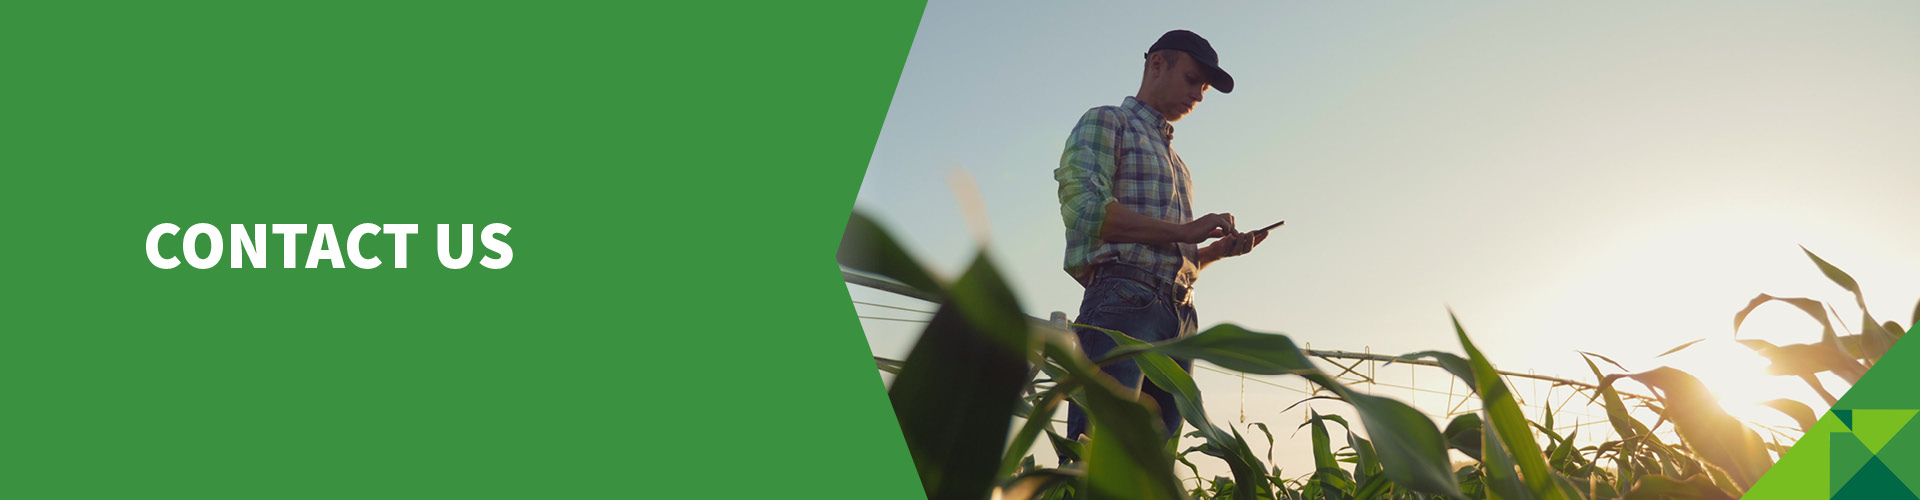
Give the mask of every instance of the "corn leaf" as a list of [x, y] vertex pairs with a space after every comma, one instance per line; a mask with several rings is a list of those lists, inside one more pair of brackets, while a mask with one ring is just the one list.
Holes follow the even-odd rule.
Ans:
[[[1861, 293], [1858, 283], [1851, 276], [1814, 254], [1801, 245], [1803, 251], [1819, 268], [1829, 279], [1848, 291], [1853, 293], [1857, 296]], [[1864, 310], [1864, 301], [1861, 306]]]
[[1498, 433], [1485, 431], [1482, 435], [1484, 442], [1482, 446], [1484, 460], [1482, 462], [1483, 479], [1487, 489], [1487, 499], [1492, 500], [1532, 500], [1538, 498], [1521, 479], [1517, 467]]
[[1819, 395], [1823, 398], [1827, 405], [1831, 406], [1837, 403], [1837, 398], [1826, 389], [1823, 384], [1812, 374], [1799, 376], [1806, 383]]
[[1270, 481], [1263, 469], [1264, 465], [1256, 458], [1242, 436], [1236, 431], [1230, 431], [1230, 435], [1219, 441], [1210, 441], [1199, 447], [1201, 452], [1228, 462], [1230, 469], [1235, 476], [1237, 486], [1233, 498], [1244, 500], [1257, 499], [1271, 499], [1275, 496]]
[[1463, 498], [1452, 472], [1447, 453], [1447, 445], [1431, 418], [1404, 403], [1384, 397], [1351, 392], [1343, 387], [1339, 390], [1359, 414], [1382, 464], [1384, 473], [1395, 483], [1417, 491], [1456, 498]]
[[1683, 481], [1676, 480], [1665, 476], [1649, 476], [1642, 479], [1623, 499], [1627, 500], [1730, 500], [1734, 498], [1715, 486], [1705, 474], [1696, 474]]
[[1680, 345], [1670, 349], [1654, 357], [1656, 358], [1663, 357], [1664, 356], [1678, 352], [1698, 343], [1705, 340], [1704, 338], [1702, 339], [1697, 339]]
[[1364, 480], [1358, 480], [1361, 484], [1356, 490], [1353, 496], [1353, 500], [1374, 500], [1386, 497], [1391, 491], [1390, 487], [1392, 483], [1383, 476], [1374, 476]]
[[1365, 483], [1371, 478], [1380, 475], [1383, 467], [1379, 461], [1377, 453], [1371, 442], [1349, 431], [1347, 435], [1349, 447], [1353, 449], [1356, 455], [1354, 475], [1356, 482]]
[[1079, 479], [1079, 471], [1063, 469], [1040, 469], [1020, 475], [1003, 488], [999, 497], [1004, 500], [1036, 500], [1046, 498], [1048, 494], [1062, 488], [1068, 487]]
[[1475, 413], [1467, 413], [1455, 417], [1448, 425], [1443, 433], [1451, 448], [1458, 450], [1477, 461], [1481, 461], [1482, 431], [1482, 421], [1479, 415]]
[[1272, 454], [1275, 441], [1272, 434], [1266, 424], [1262, 422], [1253, 422], [1248, 424], [1249, 429], [1257, 426], [1262, 432], [1268, 441], [1269, 449], [1267, 457], [1267, 462], [1272, 464]]
[[1048, 437], [1050, 443], [1055, 450], [1057, 454], [1063, 455], [1066, 461], [1075, 462], [1080, 462], [1084, 460], [1084, 443], [1080, 441], [1067, 439], [1046, 426], [1042, 426], [1043, 430]]
[[1183, 416], [1206, 441], [1200, 452], [1227, 462], [1227, 469], [1231, 469], [1235, 483], [1235, 498], [1273, 498], [1273, 491], [1265, 480], [1265, 463], [1261, 463], [1240, 433], [1230, 433], [1216, 427], [1206, 414], [1206, 406], [1200, 405], [1200, 389], [1173, 359], [1157, 352], [1143, 352], [1135, 360], [1151, 382], [1170, 393]]
[[906, 443], [929, 499], [977, 499], [986, 496], [995, 482], [1012, 416], [1030, 375], [1024, 344], [1029, 333], [1015, 299], [988, 258], [980, 257], [952, 288], [949, 302], [940, 307], [913, 348], [888, 393]]
[[1040, 433], [1050, 425], [1052, 416], [1057, 408], [1058, 403], [1065, 398], [1065, 394], [1057, 387], [1041, 395], [1041, 403], [1027, 413], [1025, 422], [1009, 444], [1003, 455], [998, 475], [1004, 477], [1012, 474], [1019, 468], [1021, 458], [1029, 451]]
[[1056, 388], [1065, 387], [1077, 390], [1071, 398], [1085, 408], [1091, 424], [1089, 442], [1085, 444], [1059, 437], [1049, 428], [1045, 429], [1057, 449], [1069, 449], [1085, 463], [1082, 485], [1086, 498], [1145, 499], [1178, 498], [1182, 493], [1180, 484], [1172, 469], [1172, 454], [1164, 447], [1169, 443], [1152, 398], [1141, 399], [1138, 390], [1124, 388], [1100, 372], [1079, 351], [1059, 342], [1049, 341], [1042, 344], [1044, 354], [1061, 374]]
[[1828, 343], [1796, 344], [1777, 346], [1762, 340], [1745, 339], [1735, 341], [1753, 350], [1770, 361], [1766, 372], [1771, 375], [1788, 375], [1808, 377], [1823, 371], [1830, 371], [1851, 383], [1856, 383], [1866, 373], [1867, 368], [1839, 349]]
[[1739, 329], [1749, 314], [1760, 306], [1769, 302], [1776, 301], [1784, 302], [1801, 310], [1822, 325], [1822, 342], [1832, 341], [1837, 335], [1827, 314], [1825, 305], [1821, 302], [1806, 298], [1785, 298], [1772, 296], [1764, 293], [1753, 298], [1746, 307], [1736, 313], [1734, 321], [1735, 334], [1737, 339]]
[[1797, 424], [1802, 432], [1810, 432], [1811, 427], [1818, 421], [1812, 409], [1803, 403], [1791, 399], [1781, 398], [1762, 403], [1762, 405], [1772, 408], [1792, 418]]
[[1253, 374], [1270, 375], [1293, 374], [1311, 377], [1315, 375], [1325, 378], [1296, 345], [1287, 336], [1252, 332], [1233, 324], [1221, 324], [1196, 335], [1185, 337], [1149, 347], [1129, 349], [1125, 346], [1114, 349], [1115, 353], [1124, 353], [1131, 350], [1151, 350], [1165, 355], [1182, 358], [1204, 360], [1227, 369]]
[[1475, 387], [1475, 380], [1471, 364], [1466, 360], [1455, 354], [1439, 351], [1424, 351], [1397, 356], [1395, 361], [1404, 361], [1431, 358], [1447, 371], [1465, 382], [1468, 387]]
[[[1506, 454], [1518, 466], [1522, 480], [1534, 497], [1548, 500], [1570, 500], [1553, 479], [1554, 474], [1548, 467], [1543, 451], [1533, 439], [1529, 425], [1513, 396], [1485, 356], [1478, 350], [1461, 327], [1457, 317], [1452, 317], [1456, 333], [1473, 366], [1487, 424], [1492, 430], [1485, 435], [1498, 437], [1497, 441], [1506, 445]], [[1483, 449], [1483, 454], [1490, 454], [1494, 451]]]
[[1310, 410], [1309, 420], [1301, 425], [1311, 427], [1310, 435], [1312, 444], [1312, 449], [1316, 468], [1323, 471], [1327, 469], [1338, 469], [1339, 465], [1334, 455], [1328, 430], [1325, 424], [1325, 417], [1316, 411]]
[[1083, 384], [1084, 403], [1092, 426], [1090, 443], [1086, 448], [1086, 499], [1141, 500], [1180, 499], [1184, 493], [1174, 472], [1172, 455], [1163, 448], [1164, 432], [1151, 398], [1140, 398], [1137, 391], [1123, 390], [1104, 380]]
[[1556, 470], [1563, 470], [1570, 462], [1573, 456], [1573, 452], [1576, 448], [1574, 444], [1574, 440], [1578, 434], [1578, 429], [1576, 426], [1571, 434], [1562, 439], [1559, 439], [1559, 444], [1553, 447], [1553, 451], [1549, 455], [1549, 467]]
[[[1230, 433], [1214, 425], [1205, 412], [1201, 394], [1195, 382], [1172, 358], [1156, 352], [1144, 351], [1132, 357], [1150, 382], [1171, 394], [1183, 419], [1195, 427], [1208, 444], [1200, 448], [1202, 452], [1225, 460], [1233, 473], [1236, 485], [1236, 498], [1272, 498], [1272, 492], [1264, 476], [1265, 466], [1252, 453], [1242, 437], [1236, 433]], [[1103, 332], [1115, 341], [1117, 347], [1151, 347], [1150, 343], [1133, 338], [1120, 332], [1102, 328], [1086, 326]]]
[[[1598, 358], [1609, 363], [1610, 364], [1623, 371], [1628, 371], [1623, 365], [1603, 355], [1582, 351], [1575, 351], [1586, 357]], [[1596, 377], [1600, 376], [1596, 367], [1595, 371]], [[1591, 360], [1588, 365], [1592, 365]]]
[[1254, 374], [1296, 374], [1338, 395], [1354, 407], [1369, 432], [1386, 474], [1397, 484], [1421, 492], [1459, 498], [1461, 494], [1448, 462], [1446, 453], [1447, 445], [1431, 418], [1404, 403], [1387, 398], [1354, 392], [1327, 376], [1311, 363], [1301, 350], [1286, 336], [1252, 332], [1233, 324], [1221, 324], [1199, 334], [1145, 347], [1123, 346], [1115, 348], [1108, 358], [1146, 350], [1175, 357], [1203, 360], [1221, 367]]
[[1662, 417], [1672, 420], [1682, 440], [1695, 455], [1724, 471], [1737, 491], [1744, 491], [1772, 466], [1772, 460], [1759, 436], [1721, 409], [1712, 393], [1696, 378], [1679, 370], [1663, 367], [1637, 374], [1609, 376], [1609, 380], [1626, 376], [1661, 391], [1666, 407]]
[[1899, 339], [1899, 335], [1887, 329], [1889, 325], [1898, 327], [1889, 322], [1886, 326], [1875, 322], [1871, 315], [1863, 312], [1862, 343], [1862, 358], [1869, 367], [1885, 355]]
[[1857, 282], [1849, 275], [1801, 246], [1804, 253], [1815, 262], [1822, 272], [1831, 280], [1853, 294], [1862, 313], [1862, 356], [1869, 365], [1878, 361], [1892, 346], [1899, 338], [1899, 333], [1884, 329], [1882, 324], [1874, 319], [1868, 311], [1863, 294]]
[[943, 287], [909, 254], [898, 243], [887, 231], [865, 215], [856, 212], [850, 216], [837, 253], [837, 259], [841, 265], [864, 272], [885, 276], [917, 289], [938, 294], [943, 293]]

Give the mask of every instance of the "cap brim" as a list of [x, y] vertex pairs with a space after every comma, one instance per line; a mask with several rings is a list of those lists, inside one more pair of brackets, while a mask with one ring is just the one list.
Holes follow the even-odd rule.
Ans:
[[1231, 75], [1216, 65], [1207, 64], [1203, 62], [1200, 65], [1208, 70], [1209, 74], [1209, 85], [1222, 93], [1231, 93], [1234, 86], [1234, 81]]

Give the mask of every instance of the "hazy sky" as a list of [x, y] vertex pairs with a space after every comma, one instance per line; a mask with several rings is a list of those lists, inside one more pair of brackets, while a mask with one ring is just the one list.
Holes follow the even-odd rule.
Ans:
[[[1064, 243], [1053, 171], [1071, 125], [1089, 107], [1115, 104], [1138, 89], [1143, 52], [1164, 30], [1189, 29], [1209, 38], [1238, 85], [1234, 94], [1211, 93], [1177, 128], [1173, 145], [1192, 170], [1197, 213], [1230, 212], [1254, 228], [1282, 218], [1289, 223], [1252, 254], [1220, 262], [1202, 273], [1196, 289], [1202, 327], [1227, 321], [1291, 336], [1316, 348], [1396, 353], [1433, 349], [1460, 352], [1445, 314], [1451, 306], [1480, 345], [1502, 368], [1587, 377], [1575, 349], [1607, 354], [1637, 371], [1668, 364], [1695, 372], [1730, 399], [1813, 398], [1794, 378], [1763, 378], [1758, 357], [1732, 344], [1732, 315], [1759, 292], [1833, 302], [1848, 326], [1860, 326], [1851, 296], [1823, 278], [1795, 245], [1804, 245], [1860, 280], [1876, 318], [1908, 324], [1920, 295], [1920, 34], [1920, 2], [1880, 2], [1334, 3], [1278, 2], [1172, 7], [1160, 3], [956, 2], [929, 2], [855, 207], [881, 220], [930, 265], [953, 276], [985, 244], [1033, 315], [1076, 310], [1082, 289], [1060, 269]], [[1783, 304], [1754, 315], [1750, 335], [1788, 344], [1818, 340], [1818, 326]], [[950, 185], [955, 170], [970, 175], [985, 206], [991, 236], [978, 242]], [[863, 321], [876, 354], [901, 358], [913, 340], [914, 323]], [[1229, 378], [1199, 377], [1211, 407], [1233, 403]], [[1679, 355], [1651, 359], [1676, 344], [1703, 337], [1711, 340]], [[1247, 410], [1274, 413], [1297, 397], [1275, 394], [1276, 407]], [[854, 289], [856, 300], [879, 301], [885, 297]]]

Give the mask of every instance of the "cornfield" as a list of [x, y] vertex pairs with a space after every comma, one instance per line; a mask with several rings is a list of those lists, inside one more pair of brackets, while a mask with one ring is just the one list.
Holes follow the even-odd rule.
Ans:
[[[909, 451], [929, 500], [1034, 499], [1572, 499], [1735, 498], [1754, 485], [1791, 443], [1770, 442], [1724, 410], [1698, 378], [1668, 366], [1637, 373], [1606, 373], [1593, 359], [1621, 368], [1599, 354], [1582, 353], [1596, 381], [1590, 402], [1602, 406], [1616, 439], [1585, 446], [1576, 445], [1577, 428], [1565, 436], [1555, 431], [1552, 411], [1528, 420], [1508, 387], [1456, 317], [1452, 324], [1462, 352], [1426, 351], [1399, 356], [1399, 360], [1430, 360], [1474, 391], [1482, 410], [1454, 417], [1443, 426], [1400, 400], [1355, 391], [1317, 368], [1290, 338], [1223, 323], [1192, 336], [1159, 343], [1141, 342], [1119, 331], [1099, 329], [1120, 345], [1100, 359], [1087, 359], [1064, 331], [1037, 325], [1019, 310], [1016, 299], [991, 260], [983, 255], [950, 284], [934, 278], [884, 230], [863, 215], [854, 214], [843, 237], [838, 260], [847, 268], [885, 277], [938, 297], [940, 305], [903, 364], [881, 367], [896, 374], [888, 393]], [[1287, 477], [1256, 455], [1238, 429], [1216, 425], [1204, 411], [1198, 385], [1173, 359], [1198, 359], [1241, 374], [1298, 376], [1351, 408], [1359, 421], [1312, 412], [1308, 418], [1314, 467], [1310, 474]], [[1805, 311], [1824, 327], [1819, 341], [1778, 346], [1761, 340], [1738, 340], [1770, 361], [1768, 374], [1798, 376], [1831, 404], [1837, 399], [1814, 375], [1827, 371], [1854, 384], [1906, 331], [1893, 321], [1875, 321], [1852, 277], [1808, 251], [1818, 270], [1857, 298], [1863, 315], [1860, 332], [1841, 335], [1818, 300], [1760, 295], [1735, 314], [1736, 329], [1754, 309], [1778, 301]], [[1154, 402], [1106, 377], [1097, 367], [1128, 358], [1139, 364], [1147, 379], [1170, 392], [1199, 446], [1178, 450], [1179, 436], [1165, 436]], [[1064, 438], [1047, 417], [1069, 400], [1086, 409], [1092, 428], [1083, 442]], [[1636, 418], [1613, 385], [1626, 378], [1654, 390], [1653, 400], [1640, 404], [1654, 416], [1652, 423]], [[1224, 462], [1232, 476], [1184, 484], [1175, 471], [1207, 457]], [[1794, 419], [1803, 433], [1816, 422], [1812, 408], [1783, 398], [1767, 404]], [[1038, 467], [1030, 451], [1043, 436], [1068, 462], [1054, 468]], [[1449, 450], [1468, 456], [1472, 462], [1455, 468]], [[1920, 323], [1920, 305], [1911, 323]]]

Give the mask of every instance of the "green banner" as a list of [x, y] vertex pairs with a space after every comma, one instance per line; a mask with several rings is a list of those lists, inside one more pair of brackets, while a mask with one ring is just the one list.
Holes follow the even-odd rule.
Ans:
[[0, 498], [755, 498], [825, 492], [847, 498], [905, 498], [919, 488], [831, 258], [925, 5], [919, 2], [753, 3], [552, 2], [114, 2], [10, 4], [0, 8], [1, 86], [0, 200], [6, 221], [0, 339]]

